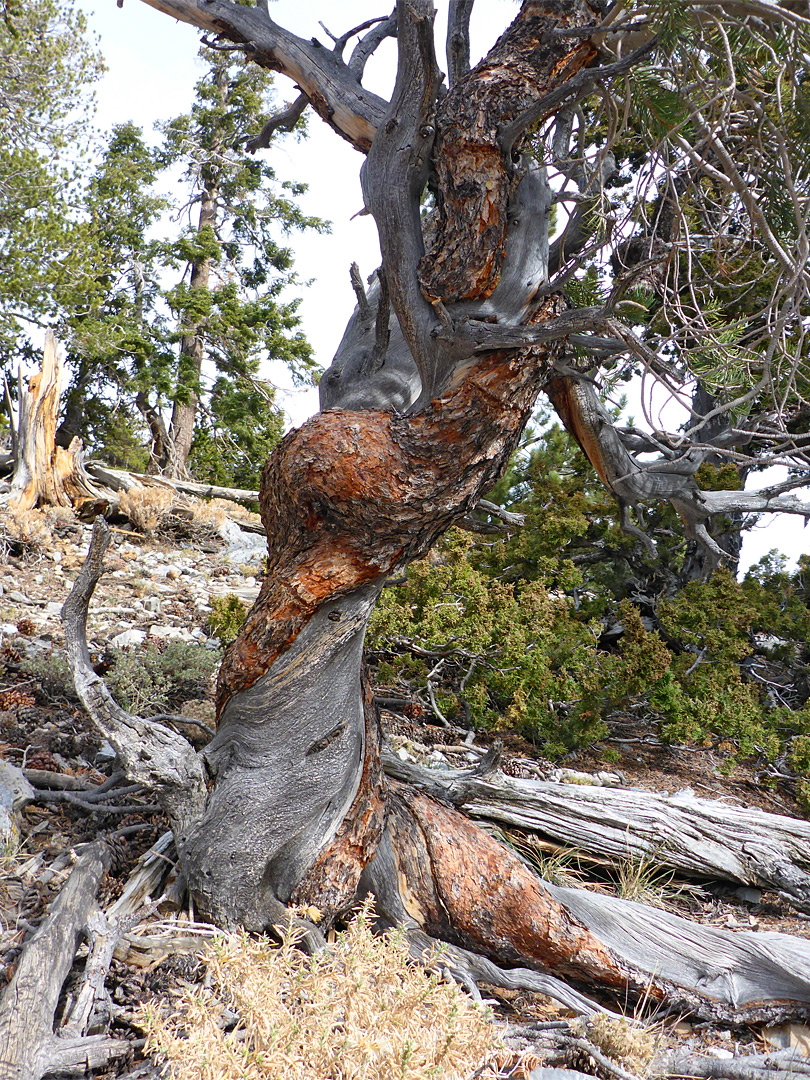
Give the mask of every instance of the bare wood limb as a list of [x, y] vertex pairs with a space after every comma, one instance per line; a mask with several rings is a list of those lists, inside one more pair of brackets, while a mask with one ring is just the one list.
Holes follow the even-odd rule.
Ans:
[[305, 94], [301, 94], [284, 110], [277, 113], [268, 119], [258, 135], [247, 140], [244, 148], [250, 153], [254, 153], [258, 150], [268, 148], [275, 130], [292, 131], [310, 103], [309, 99]]
[[660, 1061], [661, 1070], [674, 1077], [696, 1077], [708, 1080], [772, 1080], [781, 1075], [802, 1077], [810, 1076], [810, 1063], [799, 1048], [776, 1051], [764, 1054], [738, 1055], [730, 1059], [720, 1059], [706, 1055], [684, 1054], [674, 1054]]
[[427, 182], [434, 137], [434, 110], [440, 82], [440, 73], [436, 64], [433, 39], [433, 6], [431, 0], [408, 3], [398, 0], [397, 11], [399, 56], [396, 85], [390, 106], [361, 171], [361, 182], [366, 206], [375, 218], [385, 259], [387, 284], [400, 328], [409, 346], [422, 380], [421, 401], [432, 397], [442, 381], [441, 358], [430, 335], [437, 322], [434, 312], [421, 293], [417, 278], [417, 267], [424, 253], [419, 200]]
[[94, 478], [115, 490], [130, 490], [135, 487], [144, 486], [162, 487], [202, 498], [220, 498], [243, 503], [257, 503], [260, 493], [254, 489], [229, 488], [189, 481], [171, 479], [166, 477], [134, 473], [109, 467], [97, 462], [87, 462], [87, 471]]
[[448, 69], [448, 86], [452, 87], [470, 71], [470, 49], [469, 26], [474, 0], [450, 0], [448, 16], [448, 25], [446, 43], [446, 53]]
[[249, 58], [262, 66], [282, 73], [291, 79], [308, 98], [316, 112], [336, 131], [363, 152], [367, 151], [387, 108], [385, 101], [362, 87], [346, 63], [330, 49], [326, 49], [317, 41], [300, 38], [277, 24], [270, 18], [267, 8], [251, 7], [222, 0], [206, 0], [205, 4], [192, 0], [141, 0], [148, 5], [181, 21], [215, 33], [243, 47]]
[[98, 728], [112, 744], [122, 761], [129, 777], [155, 791], [169, 816], [181, 845], [184, 832], [198, 820], [205, 804], [206, 788], [202, 761], [187, 741], [169, 728], [126, 712], [116, 704], [103, 681], [93, 670], [86, 640], [86, 626], [89, 601], [102, 574], [104, 554], [110, 542], [110, 531], [103, 518], [97, 517], [95, 522], [88, 555], [62, 611], [66, 648], [77, 694]]
[[356, 45], [348, 63], [349, 70], [354, 74], [359, 82], [362, 78], [367, 61], [385, 39], [389, 37], [395, 37], [397, 32], [397, 16], [396, 8], [388, 18], [377, 23]]
[[90, 910], [110, 857], [104, 842], [96, 842], [85, 849], [42, 925], [24, 948], [15, 973], [0, 1002], [0, 1071], [6, 1080], [40, 1080], [46, 1073], [58, 1071], [79, 1077], [128, 1051], [129, 1042], [102, 1037], [90, 1038], [61, 1037], [54, 1034], [54, 1019], [62, 988], [72, 966], [79, 940], [86, 929]]
[[357, 263], [353, 262], [350, 268], [350, 280], [357, 299], [357, 303], [359, 314], [361, 320], [370, 322], [372, 318], [371, 309], [362, 279], [359, 267]]

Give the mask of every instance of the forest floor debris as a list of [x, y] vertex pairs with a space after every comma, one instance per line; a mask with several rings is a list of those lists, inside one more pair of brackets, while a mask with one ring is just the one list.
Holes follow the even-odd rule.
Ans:
[[[99, 739], [72, 695], [60, 651], [63, 636], [58, 613], [85, 555], [89, 527], [57, 514], [45, 534], [37, 519], [15, 537], [6, 534], [0, 568], [0, 759], [21, 770], [33, 793], [0, 855], [0, 979], [11, 979], [22, 950], [70, 875], [76, 846], [103, 837], [112, 851], [112, 865], [100, 888], [100, 907], [144, 915], [117, 943], [107, 979], [110, 1001], [108, 1034], [131, 1041], [132, 1052], [98, 1076], [135, 1078], [157, 1075], [144, 1050], [143, 1003], [160, 1003], [185, 992], [196, 994], [210, 976], [202, 957], [216, 933], [181, 903], [169, 845], [159, 846], [166, 822], [144, 791], [126, 781], [109, 746]], [[230, 545], [214, 535], [177, 538], [144, 536], [122, 528], [89, 616], [90, 649], [101, 670], [113, 664], [115, 655], [164, 655], [174, 642], [219, 657], [220, 643], [209, 631], [213, 598], [234, 596], [248, 606], [259, 592], [261, 548], [232, 537]], [[600, 1076], [654, 1075], [689, 1054], [714, 1062], [732, 1061], [738, 1069], [738, 1054], [809, 1054], [810, 1030], [801, 1024], [731, 1031], [674, 1018], [642, 1015], [597, 1022], [598, 1031], [539, 995], [480, 987], [493, 1008], [504, 1044], [481, 1077], [541, 1077], [544, 1068], [561, 1067]], [[531, 746], [518, 736], [498, 731], [506, 746], [501, 766], [505, 774], [578, 783], [591, 778], [599, 783], [673, 792], [689, 786], [700, 795], [739, 802], [777, 813], [802, 816], [788, 788], [763, 789], [754, 770], [738, 763], [730, 769], [717, 751], [669, 747], [624, 726], [621, 741], [571, 757], [562, 769], [535, 757]], [[810, 919], [769, 893], [711, 882], [674, 883], [668, 873], [666, 883], [645, 880], [644, 888], [660, 888], [660, 902], [705, 922], [733, 929], [768, 929], [810, 938]], [[385, 710], [382, 715], [392, 747], [410, 760], [442, 768], [470, 766], [479, 760], [492, 738], [481, 732], [472, 741], [461, 732]], [[183, 732], [202, 746], [213, 721], [212, 679], [215, 663], [201, 668], [194, 695], [152, 675], [153, 712], [166, 705], [188, 722]], [[549, 867], [549, 873], [575, 873], [579, 886], [618, 891], [638, 867], [608, 868], [572, 856], [576, 865]], [[65, 989], [66, 1003], [81, 977], [82, 950], [78, 965]], [[233, 562], [232, 551], [253, 552], [249, 561]], [[774, 1074], [784, 1068], [775, 1057]]]

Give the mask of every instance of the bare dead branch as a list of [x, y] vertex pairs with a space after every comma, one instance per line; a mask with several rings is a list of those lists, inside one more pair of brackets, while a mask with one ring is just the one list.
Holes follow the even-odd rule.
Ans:
[[363, 152], [367, 151], [388, 106], [384, 100], [362, 87], [354, 74], [341, 58], [315, 40], [303, 39], [280, 26], [270, 18], [267, 8], [251, 7], [222, 0], [208, 0], [203, 5], [194, 0], [141, 0], [146, 4], [179, 20], [215, 34], [245, 48], [251, 59], [260, 65], [282, 73], [291, 79], [308, 98], [319, 115], [336, 131]]
[[361, 320], [370, 322], [372, 317], [371, 310], [365, 288], [363, 283], [358, 264], [353, 262], [350, 268], [350, 280], [357, 299], [357, 303]]
[[448, 84], [451, 88], [470, 71], [470, 49], [469, 26], [474, 0], [450, 0], [448, 15], [448, 25], [446, 43], [446, 53], [448, 69]]
[[54, 1034], [54, 1020], [63, 985], [70, 971], [81, 936], [86, 932], [99, 884], [109, 863], [109, 853], [105, 843], [98, 841], [85, 848], [44, 922], [25, 946], [13, 977], [0, 1002], [0, 1067], [4, 1076], [21, 1080], [38, 1080], [51, 1071], [80, 1077], [127, 1052], [131, 1045], [127, 1040], [110, 1039], [105, 1036], [75, 1037], [72, 1032], [62, 1036]]
[[102, 517], [96, 517], [88, 555], [62, 611], [66, 648], [77, 694], [96, 725], [115, 748], [130, 778], [155, 791], [174, 825], [181, 832], [200, 816], [205, 802], [206, 788], [202, 762], [188, 742], [180, 735], [166, 727], [126, 712], [116, 704], [102, 680], [93, 670], [86, 639], [86, 627], [89, 601], [103, 573], [104, 555], [111, 539], [109, 529]]
[[396, 8], [388, 18], [380, 22], [356, 44], [348, 63], [349, 69], [359, 82], [363, 75], [367, 61], [385, 39], [389, 37], [395, 37], [397, 32], [397, 16]]
[[442, 359], [430, 337], [436, 323], [436, 316], [420, 290], [417, 277], [417, 267], [424, 252], [419, 201], [427, 180], [434, 137], [434, 109], [441, 77], [435, 60], [432, 27], [433, 7], [429, 0], [407, 3], [399, 0], [397, 8], [399, 55], [397, 79], [390, 108], [380, 128], [361, 172], [361, 180], [366, 206], [374, 216], [386, 258], [387, 283], [397, 320], [412, 353], [422, 380], [422, 398], [433, 395], [442, 378]]
[[253, 153], [260, 149], [265, 149], [269, 147], [272, 136], [276, 130], [292, 131], [309, 104], [309, 99], [305, 94], [301, 94], [284, 110], [269, 118], [258, 135], [247, 140], [245, 148], [248, 152]]

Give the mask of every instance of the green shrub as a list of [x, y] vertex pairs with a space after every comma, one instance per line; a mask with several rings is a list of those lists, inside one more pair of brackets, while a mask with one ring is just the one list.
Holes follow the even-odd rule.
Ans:
[[227, 647], [237, 636], [246, 617], [248, 609], [237, 595], [230, 593], [222, 597], [213, 597], [211, 601], [211, 612], [208, 619], [208, 626], [212, 635], [218, 639], [223, 647]]
[[184, 701], [207, 697], [210, 692], [211, 677], [218, 668], [221, 658], [220, 652], [192, 642], [169, 641], [164, 649], [154, 644], [128, 649], [113, 649], [107, 654], [108, 667], [104, 675], [105, 681], [114, 697], [122, 707], [133, 712], [145, 715], [178, 710]]
[[20, 670], [37, 681], [45, 698], [49, 701], [78, 701], [69, 664], [62, 650], [53, 650], [33, 657], [24, 657], [20, 663]]
[[406, 585], [385, 591], [370, 626], [369, 643], [381, 662], [377, 675], [380, 681], [407, 683], [420, 690], [426, 689], [427, 674], [437, 661], [417, 655], [419, 650], [444, 657], [436, 702], [448, 718], [486, 728], [505, 723], [537, 743], [548, 755], [558, 755], [606, 734], [602, 713], [615, 699], [635, 696], [642, 676], [637, 672], [618, 685], [610, 658], [598, 650], [599, 621], [577, 619], [568, 598], [550, 593], [541, 582], [505, 583], [475, 567], [468, 558], [473, 541], [467, 534], [452, 530], [439, 549], [440, 562], [424, 560], [409, 567]]

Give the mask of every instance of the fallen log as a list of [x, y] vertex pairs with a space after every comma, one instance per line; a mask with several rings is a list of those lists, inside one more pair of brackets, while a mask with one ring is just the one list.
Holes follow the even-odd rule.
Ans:
[[800, 910], [810, 911], [810, 822], [721, 801], [698, 798], [689, 788], [671, 795], [628, 788], [593, 786], [513, 778], [481, 769], [437, 770], [402, 761], [390, 751], [383, 752], [385, 772], [456, 805], [472, 817], [526, 830], [581, 852], [614, 860], [647, 861], [690, 877], [723, 880], [776, 892]]
[[71, 1032], [65, 1036], [54, 1033], [54, 1019], [64, 983], [71, 969], [80, 939], [88, 930], [99, 884], [108, 864], [109, 856], [105, 843], [95, 842], [85, 848], [44, 922], [24, 947], [15, 974], [0, 1000], [0, 1075], [5, 1080], [39, 1080], [50, 1072], [81, 1077], [128, 1051], [130, 1044], [124, 1040], [111, 1039], [103, 1035], [85, 1037]]
[[157, 475], [135, 473], [106, 466], [102, 463], [94, 461], [87, 464], [89, 474], [114, 490], [130, 490], [135, 487], [142, 486], [162, 487], [201, 498], [218, 498], [251, 504], [259, 501], [259, 491], [251, 489], [232, 488], [184, 480], [179, 480]]

